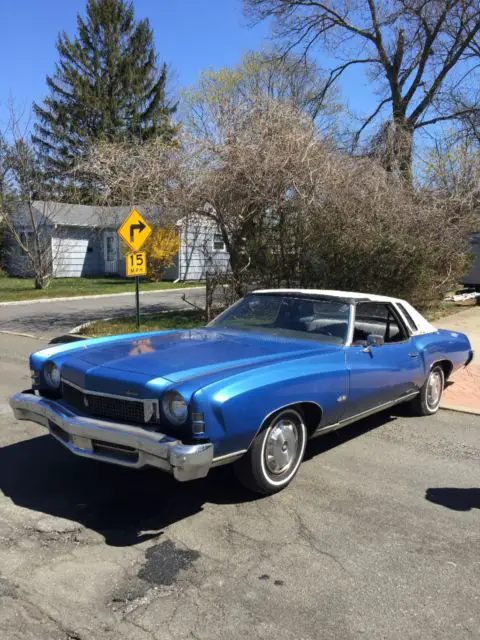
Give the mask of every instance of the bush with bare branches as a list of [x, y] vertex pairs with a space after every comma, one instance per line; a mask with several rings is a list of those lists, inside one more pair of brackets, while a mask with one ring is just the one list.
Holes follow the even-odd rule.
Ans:
[[269, 99], [260, 99], [249, 109], [221, 109], [219, 103], [210, 112], [210, 126], [203, 131], [186, 129], [182, 133], [181, 144], [174, 150], [148, 146], [139, 148], [101, 146], [91, 152], [91, 169], [103, 182], [105, 195], [122, 204], [150, 203], [164, 207], [176, 218], [206, 219], [220, 230], [229, 255], [231, 270], [230, 283], [237, 296], [242, 295], [252, 280], [262, 284], [349, 289], [402, 296], [423, 307], [440, 298], [461, 276], [468, 261], [468, 237], [473, 228], [471, 201], [466, 193], [444, 194], [427, 190], [414, 192], [401, 181], [392, 180], [391, 175], [372, 159], [352, 157], [337, 150], [329, 139], [321, 139], [312, 121], [292, 105]]

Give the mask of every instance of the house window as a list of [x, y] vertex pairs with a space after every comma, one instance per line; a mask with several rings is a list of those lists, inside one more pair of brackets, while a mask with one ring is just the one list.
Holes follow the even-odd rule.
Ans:
[[214, 233], [213, 240], [213, 247], [214, 251], [221, 252], [222, 252], [226, 251], [226, 247], [221, 233]]
[[[34, 246], [34, 236], [33, 232], [28, 232], [22, 231], [19, 235], [20, 241], [23, 246], [24, 247], [30, 250], [32, 250]], [[23, 250], [20, 246], [18, 248], [20, 252]]]

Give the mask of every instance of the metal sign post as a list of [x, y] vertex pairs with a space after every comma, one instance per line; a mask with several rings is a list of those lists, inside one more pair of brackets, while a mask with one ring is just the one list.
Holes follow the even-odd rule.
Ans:
[[139, 330], [140, 326], [140, 309], [139, 288], [139, 278], [137, 275], [135, 278], [135, 286], [136, 308], [136, 325], [137, 331]]
[[133, 209], [117, 231], [122, 240], [133, 250], [125, 255], [126, 264], [125, 272], [127, 277], [135, 277], [136, 324], [137, 330], [140, 328], [140, 276], [147, 274], [147, 257], [145, 252], [139, 251], [153, 230], [150, 226], [137, 210]]

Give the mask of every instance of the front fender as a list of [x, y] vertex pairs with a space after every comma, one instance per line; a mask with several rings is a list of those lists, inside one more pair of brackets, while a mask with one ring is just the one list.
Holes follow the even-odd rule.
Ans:
[[208, 438], [214, 443], [216, 457], [237, 451], [248, 449], [257, 432], [268, 415], [283, 407], [294, 404], [307, 402], [314, 403], [320, 407], [322, 412], [322, 425], [337, 421], [342, 409], [337, 399], [346, 393], [347, 379], [344, 350], [340, 349], [327, 355], [304, 358], [292, 362], [287, 361], [236, 375], [202, 388], [195, 393], [192, 399], [192, 410], [204, 413]]

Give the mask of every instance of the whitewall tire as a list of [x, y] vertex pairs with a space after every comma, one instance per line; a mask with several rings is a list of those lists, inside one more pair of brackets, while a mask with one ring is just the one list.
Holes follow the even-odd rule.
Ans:
[[304, 456], [307, 438], [307, 432], [303, 417], [299, 411], [293, 409], [284, 409], [277, 413], [257, 435], [245, 456], [235, 464], [236, 475], [244, 486], [255, 492], [267, 495], [280, 491], [290, 483], [296, 474]]
[[425, 416], [436, 414], [439, 409], [445, 384], [445, 376], [443, 368], [439, 365], [434, 365], [431, 370], [424, 384], [421, 389], [419, 394], [411, 403], [411, 407], [416, 415]]

